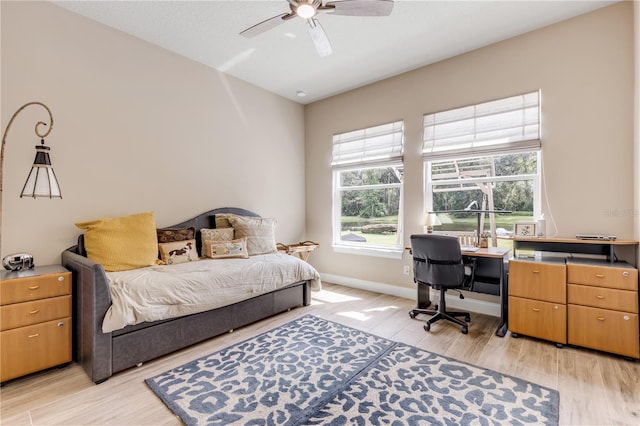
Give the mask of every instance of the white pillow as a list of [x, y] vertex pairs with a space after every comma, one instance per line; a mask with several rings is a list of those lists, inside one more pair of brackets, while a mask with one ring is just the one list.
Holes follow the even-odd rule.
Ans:
[[271, 218], [251, 217], [243, 216], [229, 215], [228, 219], [232, 226], [235, 232], [235, 238], [247, 237], [247, 251], [250, 256], [254, 255], [272, 253], [277, 252], [275, 237], [275, 228], [277, 221]]

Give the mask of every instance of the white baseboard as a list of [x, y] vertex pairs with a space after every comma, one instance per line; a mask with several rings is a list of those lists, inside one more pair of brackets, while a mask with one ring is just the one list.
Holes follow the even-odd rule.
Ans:
[[399, 297], [415, 300], [417, 293], [415, 288], [411, 289], [411, 288], [402, 287], [381, 283], [353, 278], [324, 273], [320, 273], [322, 281], [342, 285], [347, 287], [356, 288]]
[[[354, 288], [415, 300], [417, 293], [416, 289], [407, 288], [388, 284], [329, 274], [321, 273], [321, 279], [327, 282]], [[454, 295], [447, 295], [446, 300], [447, 306], [457, 309], [465, 310], [497, 317], [500, 317], [500, 305], [501, 304], [472, 298], [473, 293], [465, 292], [465, 299], [459, 299], [459, 297]], [[437, 301], [437, 297], [432, 294], [431, 298], [432, 302]]]

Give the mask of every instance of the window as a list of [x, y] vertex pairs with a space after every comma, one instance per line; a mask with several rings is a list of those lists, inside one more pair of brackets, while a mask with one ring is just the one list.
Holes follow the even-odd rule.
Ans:
[[[515, 222], [530, 222], [539, 217], [541, 209], [540, 182], [540, 91], [432, 114], [424, 115], [423, 154], [425, 165], [425, 210], [430, 211], [471, 210], [508, 210], [512, 214], [481, 214], [480, 233], [490, 233], [492, 245], [509, 246], [510, 240], [499, 238], [511, 236]], [[446, 231], [477, 231], [477, 215], [459, 212], [439, 214], [442, 225], [435, 230]], [[485, 223], [487, 217], [490, 223]]]
[[343, 252], [394, 257], [401, 256], [403, 248], [401, 211], [403, 180], [403, 122], [399, 121], [369, 128], [334, 135], [332, 162], [334, 187], [333, 214], [333, 245], [335, 250]]

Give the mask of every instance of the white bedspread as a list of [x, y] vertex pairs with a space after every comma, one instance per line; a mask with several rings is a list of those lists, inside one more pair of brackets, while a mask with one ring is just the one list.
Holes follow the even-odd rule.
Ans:
[[279, 253], [253, 256], [248, 259], [202, 259], [197, 261], [171, 265], [160, 265], [119, 272], [107, 272], [113, 305], [108, 309], [102, 325], [103, 332], [109, 332], [123, 328], [128, 325], [165, 319], [206, 311], [234, 303], [281, 288], [298, 281], [311, 280], [311, 288], [316, 291], [321, 289], [320, 275], [311, 265], [291, 255]]

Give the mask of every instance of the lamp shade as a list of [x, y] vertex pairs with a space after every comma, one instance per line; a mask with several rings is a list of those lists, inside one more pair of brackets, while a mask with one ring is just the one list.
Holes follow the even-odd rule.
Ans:
[[438, 226], [442, 224], [438, 217], [435, 213], [428, 213], [424, 215], [423, 225], [432, 227], [434, 226]]
[[36, 155], [31, 169], [21, 193], [20, 197], [33, 197], [62, 198], [60, 188], [54, 171], [52, 167], [49, 154], [50, 148], [44, 145], [44, 140], [42, 140], [42, 145], [36, 145]]

